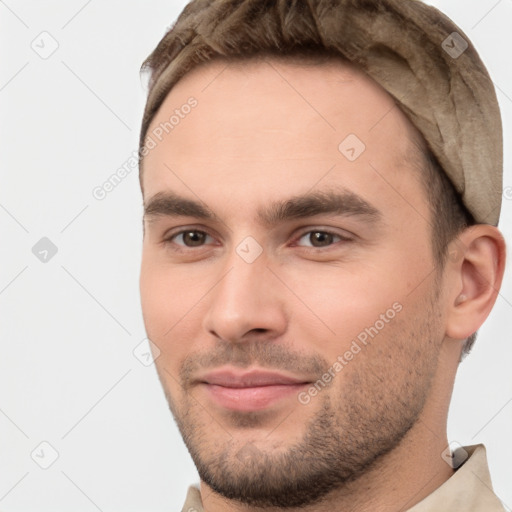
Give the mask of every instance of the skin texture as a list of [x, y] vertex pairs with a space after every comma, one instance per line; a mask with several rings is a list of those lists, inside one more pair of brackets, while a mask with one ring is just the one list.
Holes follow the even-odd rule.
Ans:
[[[492, 226], [469, 227], [454, 243], [444, 270], [437, 267], [432, 255], [429, 209], [418, 175], [406, 157], [414, 130], [388, 94], [361, 72], [341, 62], [331, 61], [316, 65], [274, 59], [242, 63], [215, 61], [188, 73], [169, 94], [149, 129], [150, 135], [192, 96], [199, 102], [144, 158], [142, 182], [145, 208], [143, 257], [140, 283], [146, 334], [160, 351], [156, 365], [168, 402], [200, 474], [202, 499], [207, 512], [247, 510], [315, 510], [378, 511], [407, 510], [442, 484], [454, 471], [440, 456], [446, 447], [446, 417], [463, 340], [479, 327], [494, 304], [503, 272], [505, 248], [501, 234]], [[205, 372], [221, 367], [239, 370], [271, 369], [308, 384], [257, 411], [230, 410], [218, 404], [200, 381]], [[263, 224], [257, 212], [306, 193], [325, 194], [332, 191], [350, 193], [372, 205], [374, 215], [327, 213]], [[200, 203], [217, 215], [215, 219], [162, 214], [162, 208], [153, 208], [157, 194], [170, 192]], [[366, 148], [353, 162], [338, 147], [349, 134], [356, 134]], [[330, 380], [315, 393], [307, 390], [331, 368]], [[353, 342], [372, 325], [376, 331], [367, 344]]]

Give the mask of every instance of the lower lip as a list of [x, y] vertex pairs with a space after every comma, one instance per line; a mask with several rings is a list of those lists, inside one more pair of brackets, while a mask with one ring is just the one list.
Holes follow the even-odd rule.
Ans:
[[254, 411], [263, 410], [278, 401], [298, 393], [307, 384], [273, 385], [242, 388], [233, 388], [210, 384], [204, 384], [205, 387], [212, 399], [220, 406], [231, 410], [244, 411]]

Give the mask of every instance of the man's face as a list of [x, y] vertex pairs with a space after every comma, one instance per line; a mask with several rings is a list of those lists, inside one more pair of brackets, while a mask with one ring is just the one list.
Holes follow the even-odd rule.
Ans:
[[[428, 204], [416, 170], [406, 158], [413, 132], [405, 117], [382, 89], [360, 72], [338, 62], [307, 66], [271, 60], [237, 65], [216, 61], [185, 76], [168, 96], [147, 132], [158, 143], [144, 159], [143, 182], [146, 209], [141, 284], [142, 308], [148, 336], [161, 352], [155, 363], [173, 414], [204, 482], [223, 496], [262, 506], [294, 506], [312, 502], [367, 470], [380, 456], [393, 449], [415, 423], [427, 400], [444, 336], [444, 317], [436, 289]], [[173, 113], [181, 118], [171, 129], [161, 130]], [[198, 105], [177, 112], [192, 96]]]

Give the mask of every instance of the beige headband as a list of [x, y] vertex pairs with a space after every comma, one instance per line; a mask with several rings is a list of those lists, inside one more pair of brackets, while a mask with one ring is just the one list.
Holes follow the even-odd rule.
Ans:
[[[393, 96], [402, 110], [422, 134], [477, 223], [497, 225], [500, 215], [502, 191], [503, 151], [501, 116], [493, 84], [486, 69], [468, 38], [452, 21], [436, 9], [416, 0], [379, 0], [371, 3], [366, 0], [310, 0], [317, 17], [316, 22], [323, 34], [328, 34], [329, 44], [349, 60], [360, 67]], [[238, 27], [238, 32], [231, 36], [231, 47], [225, 43], [225, 34], [229, 32], [229, 21], [241, 4], [240, 0], [194, 0], [185, 9], [174, 28], [167, 33], [144, 65], [152, 71], [149, 93], [141, 129], [141, 149], [149, 125], [169, 91], [191, 68], [216, 56], [241, 57], [263, 52], [280, 53], [274, 48], [250, 48], [250, 36]], [[287, 0], [275, 0], [277, 13], [286, 8]], [[232, 47], [233, 38], [239, 39], [239, 47], [248, 50], [236, 52]], [[269, 30], [285, 30], [276, 18], [276, 24], [269, 24]], [[253, 10], [251, 23], [258, 23], [257, 10]], [[222, 14], [223, 23], [210, 23]], [[254, 4], [256, 0], [245, 0], [245, 5]]]

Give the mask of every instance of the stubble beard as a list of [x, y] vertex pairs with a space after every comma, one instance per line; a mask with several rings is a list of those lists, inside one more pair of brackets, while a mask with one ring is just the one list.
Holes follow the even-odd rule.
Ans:
[[[231, 426], [229, 436], [220, 421], [214, 420], [194, 398], [184, 392], [178, 401], [172, 398], [161, 378], [170, 408], [202, 481], [224, 498], [255, 507], [297, 508], [319, 503], [336, 491], [342, 491], [348, 483], [357, 480], [398, 445], [416, 422], [427, 400], [436, 367], [440, 341], [435, 339], [435, 325], [438, 320], [435, 310], [434, 297], [421, 324], [395, 329], [392, 338], [395, 360], [384, 350], [380, 350], [377, 340], [343, 370], [342, 375], [335, 378], [330, 388], [322, 391], [306, 406], [297, 403], [296, 407], [315, 407], [316, 411], [304, 426], [304, 432], [298, 441], [287, 445], [283, 440], [277, 450], [275, 443], [271, 446], [265, 436], [249, 444], [237, 439], [237, 432], [245, 432], [252, 427], [266, 427], [269, 433], [280, 428], [266, 414], [233, 412], [224, 423]], [[268, 346], [262, 354], [255, 343], [246, 359], [261, 362], [268, 356]], [[337, 378], [344, 381], [338, 399], [333, 392]], [[282, 423], [293, 422], [293, 413]], [[399, 372], [395, 382], [388, 377]], [[280, 367], [287, 368], [285, 361], [280, 361]]]

